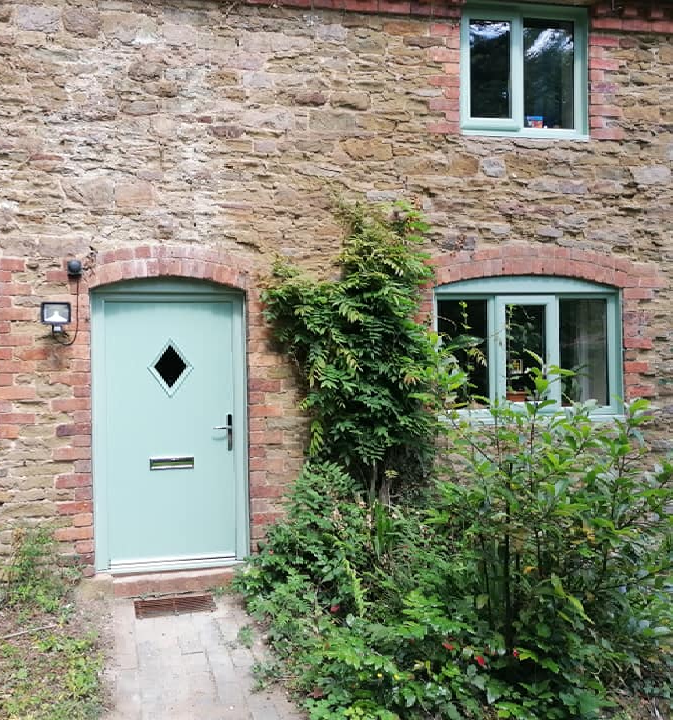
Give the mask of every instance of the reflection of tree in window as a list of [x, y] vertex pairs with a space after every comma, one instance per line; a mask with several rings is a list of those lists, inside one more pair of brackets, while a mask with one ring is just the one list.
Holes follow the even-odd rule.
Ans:
[[487, 304], [485, 300], [443, 300], [438, 303], [438, 330], [445, 344], [459, 346], [452, 351], [459, 365], [468, 375], [468, 386], [461, 389], [459, 400], [464, 402], [473, 396], [489, 397], [488, 375]]
[[525, 123], [527, 127], [574, 128], [574, 45], [573, 22], [567, 22], [531, 19], [524, 19], [524, 107]]
[[475, 19], [470, 21], [470, 113], [471, 117], [496, 118], [511, 118], [510, 95], [510, 23]]
[[530, 371], [534, 368], [541, 370], [546, 358], [546, 326], [545, 307], [540, 305], [513, 305], [506, 305], [507, 374], [506, 379], [508, 391], [525, 391], [531, 393], [535, 390], [534, 378]]
[[607, 326], [607, 316], [606, 301], [602, 299], [569, 299], [559, 301], [560, 323], [560, 357], [561, 367], [575, 372], [574, 376], [563, 381], [563, 403], [578, 402], [594, 399], [601, 405], [609, 404]]

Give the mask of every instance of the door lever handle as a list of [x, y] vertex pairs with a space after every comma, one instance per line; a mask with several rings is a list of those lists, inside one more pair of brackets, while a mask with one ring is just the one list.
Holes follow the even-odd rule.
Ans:
[[216, 430], [227, 430], [227, 448], [230, 452], [233, 448], [233, 415], [228, 413], [227, 418], [227, 425], [222, 425], [214, 426], [213, 429]]

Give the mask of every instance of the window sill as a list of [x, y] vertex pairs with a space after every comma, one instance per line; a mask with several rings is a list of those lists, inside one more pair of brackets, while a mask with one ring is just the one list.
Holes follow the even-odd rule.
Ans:
[[[466, 408], [457, 409], [458, 418], [483, 425], [495, 425], [496, 419], [492, 413], [488, 408]], [[599, 423], [611, 423], [625, 420], [624, 414], [606, 407], [600, 407], [589, 413], [589, 418], [592, 422]], [[538, 417], [547, 418], [553, 417], [570, 408], [566, 406], [561, 408], [557, 407], [550, 407], [543, 410], [539, 411]], [[525, 411], [524, 402], [504, 402], [502, 406], [515, 411], [519, 410], [523, 414]], [[450, 420], [449, 415], [444, 415], [443, 419], [447, 422]]]
[[554, 140], [560, 141], [567, 140], [583, 142], [587, 142], [591, 139], [589, 134], [585, 134], [567, 130], [523, 130], [513, 131], [493, 129], [486, 130], [466, 127], [461, 127], [461, 133], [466, 136], [508, 137], [513, 139], [524, 138], [524, 139]]

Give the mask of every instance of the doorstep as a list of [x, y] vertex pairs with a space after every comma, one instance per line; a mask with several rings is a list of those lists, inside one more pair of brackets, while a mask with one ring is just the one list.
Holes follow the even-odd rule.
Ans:
[[110, 597], [122, 598], [152, 596], [202, 591], [230, 584], [237, 566], [191, 570], [115, 575], [99, 573], [90, 578], [83, 581], [83, 585], [88, 586], [84, 591], [88, 596], [103, 595]]

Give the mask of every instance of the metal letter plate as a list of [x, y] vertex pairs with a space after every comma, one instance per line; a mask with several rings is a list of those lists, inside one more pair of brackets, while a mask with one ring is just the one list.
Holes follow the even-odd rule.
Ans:
[[178, 457], [155, 457], [149, 459], [149, 464], [150, 470], [190, 469], [194, 469], [194, 456], [180, 456]]

